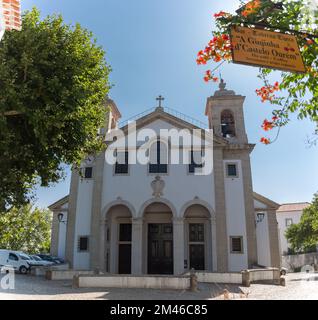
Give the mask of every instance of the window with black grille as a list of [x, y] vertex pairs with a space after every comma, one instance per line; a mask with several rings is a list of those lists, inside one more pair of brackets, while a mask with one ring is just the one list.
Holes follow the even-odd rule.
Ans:
[[87, 236], [80, 236], [78, 239], [78, 251], [83, 252], [85, 252], [89, 250], [89, 237]]
[[87, 179], [91, 179], [92, 177], [93, 172], [93, 168], [91, 167], [86, 167], [84, 171], [84, 178]]
[[168, 169], [168, 152], [167, 147], [163, 142], [157, 141], [157, 142], [153, 144], [150, 148], [150, 156], [149, 173], [167, 173]]
[[243, 237], [239, 236], [234, 236], [236, 237], [230, 237], [231, 249], [231, 253], [243, 253]]
[[124, 152], [118, 152], [117, 155], [117, 160], [115, 166], [115, 174], [128, 174], [129, 170], [128, 159], [129, 159], [129, 155], [128, 151]]
[[237, 165], [235, 164], [227, 164], [227, 176], [230, 177], [235, 177], [239, 176], [237, 174]]

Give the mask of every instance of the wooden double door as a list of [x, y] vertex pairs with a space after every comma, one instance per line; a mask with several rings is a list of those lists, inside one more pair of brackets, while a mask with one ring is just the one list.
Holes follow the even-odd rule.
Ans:
[[148, 274], [173, 274], [173, 225], [165, 223], [160, 224], [156, 223], [157, 224], [148, 224]]

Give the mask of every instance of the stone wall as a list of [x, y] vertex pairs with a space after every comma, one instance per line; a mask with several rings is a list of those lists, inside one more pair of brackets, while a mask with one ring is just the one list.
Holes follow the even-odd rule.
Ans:
[[[242, 284], [242, 273], [239, 272], [235, 273], [224, 273], [206, 272], [196, 271], [195, 274], [197, 276], [197, 280], [198, 282], [207, 283], [217, 283], [236, 284]], [[185, 275], [190, 275], [190, 273], [186, 273]]]
[[93, 276], [80, 275], [74, 277], [73, 283], [74, 287], [81, 288], [136, 288], [159, 289], [167, 289], [186, 290], [190, 288], [190, 282], [189, 277], [181, 277], [139, 276], [97, 276], [99, 275]]
[[294, 271], [295, 268], [300, 268], [306, 265], [310, 265], [314, 264], [318, 269], [318, 253], [309, 253], [305, 254], [291, 255], [282, 256], [282, 266], [286, 268], [290, 271]]

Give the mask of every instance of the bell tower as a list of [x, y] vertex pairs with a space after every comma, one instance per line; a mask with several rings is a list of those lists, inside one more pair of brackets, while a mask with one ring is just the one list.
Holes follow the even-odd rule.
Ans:
[[[245, 128], [243, 108], [245, 97], [241, 95], [237, 95], [233, 90], [226, 89], [226, 84], [222, 78], [218, 89], [213, 96], [207, 98], [206, 110], [205, 113], [208, 118], [209, 124], [209, 128], [213, 130], [214, 136], [225, 140], [229, 143], [224, 143], [222, 147], [214, 148], [215, 202], [216, 221], [223, 233], [217, 232], [217, 242], [223, 245], [221, 252], [228, 252], [226, 257], [220, 253], [218, 256], [218, 270], [238, 270], [237, 261], [237, 256], [231, 252], [232, 240], [234, 236], [240, 235], [245, 243], [246, 264], [241, 264], [240, 268], [251, 267], [256, 264], [258, 260], [257, 256], [256, 235], [255, 218], [252, 181], [250, 161], [250, 154], [254, 148], [254, 144], [249, 144]], [[235, 172], [232, 175], [229, 170], [235, 168]], [[242, 221], [238, 225], [237, 221]]]
[[216, 91], [212, 97], [208, 97], [206, 107], [205, 114], [208, 118], [209, 124], [209, 128], [214, 130], [215, 135], [222, 137], [232, 143], [248, 143], [248, 141], [245, 129], [243, 109], [243, 105], [245, 97], [241, 95], [237, 95], [233, 90], [226, 89], [226, 84], [222, 78], [219, 86], [219, 90]]

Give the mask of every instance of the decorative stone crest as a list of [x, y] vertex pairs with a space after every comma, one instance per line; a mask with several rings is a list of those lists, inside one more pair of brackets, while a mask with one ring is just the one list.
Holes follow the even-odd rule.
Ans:
[[160, 176], [156, 176], [155, 178], [156, 179], [151, 182], [151, 186], [153, 190], [153, 194], [152, 194], [154, 197], [159, 198], [162, 196], [163, 196], [163, 190], [165, 186], [165, 182], [163, 180], [162, 181]]

